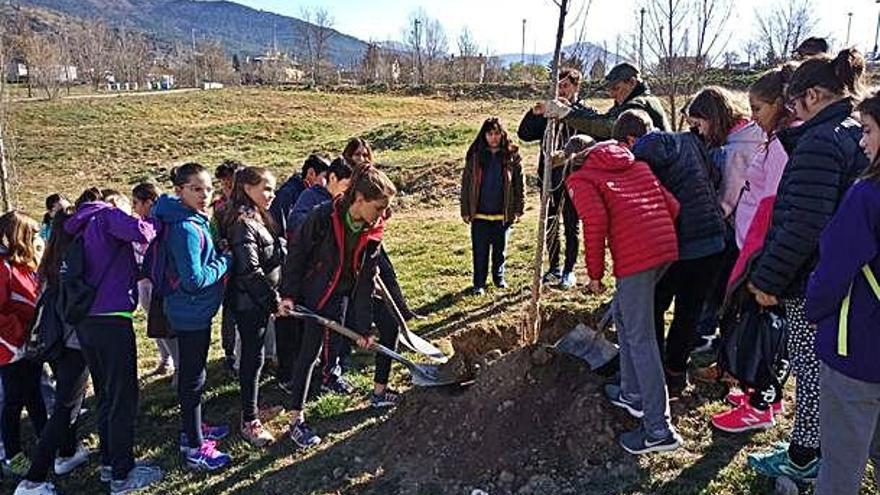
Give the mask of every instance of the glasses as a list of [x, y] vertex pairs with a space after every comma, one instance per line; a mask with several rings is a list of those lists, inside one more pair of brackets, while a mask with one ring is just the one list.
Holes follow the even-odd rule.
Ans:
[[794, 112], [796, 108], [796, 104], [800, 101], [805, 97], [805, 93], [801, 93], [795, 96], [791, 96], [786, 100], [785, 105], [786, 109], [791, 112]]

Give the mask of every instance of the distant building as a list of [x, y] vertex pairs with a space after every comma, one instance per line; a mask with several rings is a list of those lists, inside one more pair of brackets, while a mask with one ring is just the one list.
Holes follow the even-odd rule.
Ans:
[[[14, 59], [7, 64], [6, 71], [6, 81], [12, 83], [27, 83], [29, 78], [28, 66], [23, 59]], [[78, 71], [76, 66], [68, 65], [56, 65], [49, 68], [49, 76], [57, 82], [63, 84], [71, 84], [78, 82]]]

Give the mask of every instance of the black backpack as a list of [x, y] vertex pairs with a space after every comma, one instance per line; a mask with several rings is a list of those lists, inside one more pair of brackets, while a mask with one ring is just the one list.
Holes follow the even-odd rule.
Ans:
[[50, 287], [41, 294], [36, 304], [35, 315], [32, 325], [30, 339], [26, 348], [26, 358], [38, 363], [54, 361], [59, 358], [67, 341], [74, 331], [71, 325], [65, 322], [60, 310], [60, 290]]
[[777, 372], [788, 359], [787, 351], [788, 323], [781, 307], [761, 308], [750, 294], [744, 294], [736, 303], [729, 306], [721, 318], [721, 345], [719, 349], [718, 364], [743, 384], [756, 389], [761, 389], [775, 381], [779, 386]]
[[[59, 272], [60, 288], [58, 307], [64, 322], [75, 326], [87, 317], [91, 309], [97, 294], [97, 286], [93, 287], [85, 281], [86, 257], [85, 242], [83, 234], [78, 234], [65, 251]], [[98, 281], [98, 286], [115, 261], [115, 255], [107, 265]]]

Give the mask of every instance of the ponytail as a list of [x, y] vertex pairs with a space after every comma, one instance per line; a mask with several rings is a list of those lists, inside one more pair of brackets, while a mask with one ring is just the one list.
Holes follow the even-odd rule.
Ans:
[[183, 187], [189, 180], [192, 176], [206, 171], [204, 166], [195, 162], [189, 162], [182, 165], [172, 168], [169, 174], [172, 184], [176, 187]]
[[391, 180], [382, 172], [377, 169], [373, 164], [368, 163], [354, 169], [349, 187], [343, 195], [340, 201], [340, 209], [344, 211], [349, 209], [354, 202], [356, 198], [357, 193], [360, 193], [366, 201], [371, 201], [393, 197], [397, 192], [396, 188]]
[[786, 63], [777, 67], [764, 72], [749, 88], [749, 94], [764, 102], [771, 104], [781, 99], [785, 99], [786, 90], [798, 66], [796, 63]]
[[862, 54], [853, 48], [841, 50], [836, 57], [832, 58], [826, 55], [812, 58], [802, 63], [793, 75], [787, 91], [788, 97], [801, 95], [811, 88], [819, 87], [839, 97], [848, 96], [858, 97], [863, 89], [863, 78], [865, 71], [866, 63]]

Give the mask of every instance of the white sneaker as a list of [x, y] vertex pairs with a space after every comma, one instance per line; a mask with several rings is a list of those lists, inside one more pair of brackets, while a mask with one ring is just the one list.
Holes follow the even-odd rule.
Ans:
[[59, 495], [53, 484], [48, 482], [38, 483], [25, 480], [20, 482], [15, 490], [14, 495]]
[[82, 445], [79, 445], [73, 456], [67, 457], [56, 457], [54, 465], [55, 474], [59, 476], [65, 475], [87, 462], [90, 451]]

